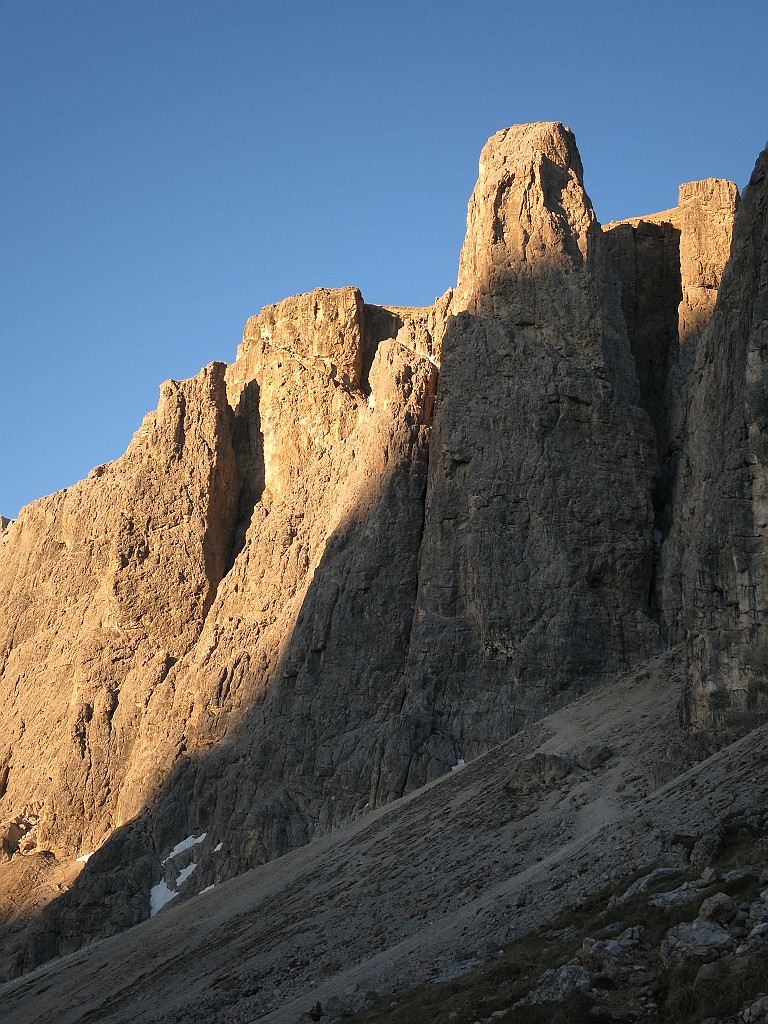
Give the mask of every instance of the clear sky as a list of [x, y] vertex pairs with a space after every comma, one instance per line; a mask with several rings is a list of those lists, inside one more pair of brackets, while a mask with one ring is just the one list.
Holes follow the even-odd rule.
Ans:
[[275, 2], [243, 0], [0, 0], [0, 513], [14, 517], [22, 504], [73, 482], [123, 452], [146, 411], [155, 407], [161, 380], [191, 376], [212, 359], [233, 360], [244, 320], [266, 304], [318, 286], [359, 285], [367, 302], [425, 305], [453, 284], [479, 152], [487, 137], [508, 124], [558, 119], [575, 130], [588, 189], [601, 222], [674, 206], [679, 182], [710, 176], [731, 177], [742, 189], [768, 134], [768, 7], [763, 0], [606, 2], [455, 2]]

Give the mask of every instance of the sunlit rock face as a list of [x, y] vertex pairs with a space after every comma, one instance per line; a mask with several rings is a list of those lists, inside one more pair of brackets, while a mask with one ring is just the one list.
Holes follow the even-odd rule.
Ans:
[[[501, 131], [484, 147], [455, 288], [426, 309], [366, 305], [357, 288], [317, 289], [265, 308], [249, 320], [234, 364], [213, 364], [190, 382], [169, 382], [124, 456], [68, 490], [34, 503], [0, 531], [0, 584], [6, 597], [0, 640], [0, 839], [6, 868], [35, 865], [8, 897], [22, 907], [33, 878], [94, 850], [79, 881], [28, 929], [5, 939], [5, 970], [14, 972], [145, 919], [164, 900], [184, 900], [193, 862], [196, 891], [307, 842], [368, 808], [396, 798], [507, 737], [523, 724], [646, 661], [665, 641], [689, 645], [692, 670], [684, 704], [686, 724], [709, 730], [715, 719], [698, 711], [715, 678], [721, 704], [754, 701], [756, 677], [713, 648], [717, 592], [747, 603], [731, 634], [752, 658], [761, 643], [760, 337], [763, 210], [759, 181], [740, 215], [741, 262], [724, 276], [723, 299], [698, 345], [696, 368], [686, 386], [678, 352], [711, 313], [736, 194], [727, 182], [688, 185], [677, 211], [602, 232], [586, 193], [574, 136], [559, 123], [541, 123]], [[203, 836], [181, 863], [172, 853], [179, 843]], [[701, 567], [713, 566], [704, 592]], [[733, 729], [754, 720], [737, 714]]]
[[133, 755], [137, 729], [152, 691], [197, 640], [219, 583], [227, 571], [235, 522], [237, 469], [232, 437], [234, 418], [227, 401], [223, 365], [214, 363], [190, 381], [163, 383], [157, 412], [147, 415], [122, 460], [94, 469], [84, 482], [27, 506], [5, 532], [1, 566], [4, 612], [0, 624], [0, 698], [3, 721], [0, 764], [5, 770], [0, 819], [35, 816], [37, 847], [63, 855], [94, 848], [117, 823], [122, 779]]
[[615, 269], [607, 253], [601, 230], [584, 187], [581, 162], [572, 132], [560, 124], [546, 122], [507, 128], [491, 138], [482, 149], [478, 181], [469, 203], [467, 233], [461, 253], [453, 309], [492, 319], [526, 337], [531, 337], [594, 374], [605, 377], [623, 400], [636, 401], [637, 384], [620, 303]]

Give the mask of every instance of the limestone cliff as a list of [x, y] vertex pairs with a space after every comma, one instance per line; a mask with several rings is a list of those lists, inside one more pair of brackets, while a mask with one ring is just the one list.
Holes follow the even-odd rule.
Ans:
[[213, 364], [191, 381], [164, 383], [157, 412], [146, 417], [122, 460], [93, 470], [86, 481], [27, 506], [7, 531], [2, 556], [4, 614], [0, 623], [0, 700], [3, 710], [3, 738], [0, 742], [0, 771], [3, 776], [1, 819], [36, 824], [25, 838], [26, 845], [69, 856], [95, 848], [120, 821], [119, 804], [126, 767], [130, 763], [139, 725], [152, 692], [197, 639], [222, 577], [229, 570], [236, 508], [236, 465], [232, 439], [234, 417], [225, 397], [224, 364]]
[[733, 253], [723, 275], [718, 297], [700, 340], [687, 391], [686, 429], [671, 532], [662, 549], [662, 605], [672, 641], [687, 643], [691, 675], [682, 706], [682, 721], [721, 739], [742, 733], [764, 718], [768, 707], [766, 692], [766, 519], [766, 412], [768, 340], [768, 152], [761, 154], [738, 211], [733, 230]]
[[622, 306], [637, 370], [643, 408], [648, 412], [656, 435], [657, 461], [653, 490], [654, 518], [654, 580], [650, 595], [651, 615], [658, 621], [662, 645], [666, 647], [670, 641], [669, 621], [677, 616], [681, 597], [671, 582], [669, 547], [662, 549], [685, 492], [680, 463], [689, 428], [696, 428], [695, 420], [689, 425], [691, 398], [689, 382], [701, 333], [712, 313], [724, 269], [729, 258], [738, 194], [735, 184], [718, 178], [680, 185], [678, 207], [666, 211], [607, 225], [604, 233], [620, 277]]
[[637, 382], [619, 301], [616, 272], [606, 250], [599, 225], [583, 185], [583, 170], [573, 134], [560, 124], [539, 123], [506, 129], [489, 139], [481, 154], [479, 179], [469, 203], [467, 233], [461, 253], [453, 310], [493, 319], [523, 337], [533, 337], [564, 358], [574, 360], [588, 372], [607, 377], [620, 398], [633, 403], [637, 396]]
[[474, 755], [505, 736], [568, 689], [578, 693], [608, 673], [629, 666], [657, 649], [657, 632], [650, 619], [652, 438], [647, 416], [634, 403], [637, 383], [612, 265], [581, 178], [581, 168], [572, 134], [560, 125], [547, 123], [506, 130], [493, 137], [482, 151], [479, 180], [470, 203], [452, 319], [443, 339], [437, 410], [430, 448], [430, 470], [415, 617], [411, 636], [404, 708], [413, 714], [416, 749], [409, 767], [409, 786], [427, 780], [455, 758]]
[[733, 225], [739, 197], [735, 184], [719, 178], [681, 184], [677, 208], [606, 225], [605, 236], [621, 280], [622, 306], [640, 383], [642, 405], [648, 412], [655, 428], [660, 462], [660, 524], [664, 533], [668, 527], [679, 454], [686, 428], [687, 401], [682, 392], [694, 362], [698, 340], [713, 311], [722, 276], [731, 251]]
[[[760, 330], [764, 333], [765, 221], [762, 179], [756, 176], [739, 214], [736, 249], [717, 309], [697, 346], [728, 251], [736, 188], [716, 180], [682, 187], [679, 209], [602, 232], [586, 193], [574, 135], [560, 124], [542, 123], [500, 131], [483, 150], [455, 287], [427, 309], [366, 305], [357, 288], [321, 289], [267, 307], [249, 320], [234, 364], [213, 364], [192, 381], [164, 383], [157, 412], [147, 417], [124, 456], [68, 490], [34, 503], [1, 533], [0, 576], [7, 611], [0, 626], [0, 837], [6, 868], [66, 861], [96, 850], [77, 883], [26, 930], [5, 940], [14, 971], [150, 916], [150, 890], [185, 896], [171, 852], [182, 839], [195, 836], [195, 891], [301, 845], [365, 810], [400, 796], [499, 742], [531, 720], [650, 658], [667, 638], [691, 648], [685, 722], [710, 729], [700, 695], [716, 688], [721, 706], [750, 707], [732, 726], [743, 728], [758, 717], [762, 602]], [[687, 385], [683, 374], [680, 344], [697, 359]]]

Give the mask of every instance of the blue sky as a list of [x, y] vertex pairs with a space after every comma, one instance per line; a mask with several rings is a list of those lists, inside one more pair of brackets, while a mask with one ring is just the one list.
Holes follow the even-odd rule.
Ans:
[[488, 136], [510, 123], [560, 119], [574, 130], [584, 163], [586, 184], [601, 222], [674, 206], [679, 182], [710, 176], [729, 177], [743, 189], [766, 136], [768, 12], [764, 3], [734, 1], [728, 6], [688, 2], [522, 4], [511, 2], [280, 3], [225, 0], [0, 0], [0, 513], [15, 517], [21, 504], [74, 482], [95, 465], [121, 455], [145, 412], [155, 407], [161, 380], [191, 376], [212, 359], [233, 360], [244, 321], [264, 305], [317, 286], [358, 285], [369, 302], [426, 305], [453, 283], [479, 151]]

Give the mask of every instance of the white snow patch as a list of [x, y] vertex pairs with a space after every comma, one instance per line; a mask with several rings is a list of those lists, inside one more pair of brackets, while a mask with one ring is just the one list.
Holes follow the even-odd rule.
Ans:
[[454, 766], [451, 767], [451, 772], [455, 772], [460, 770], [465, 766], [465, 762], [463, 758], [459, 758]]
[[87, 863], [92, 856], [93, 856], [93, 852], [89, 852], [77, 858], [76, 862]]
[[196, 863], [192, 863], [180, 871], [175, 882], [177, 887], [184, 883], [196, 869], [197, 865]]
[[210, 885], [199, 892], [198, 895], [202, 895], [211, 892], [214, 888], [214, 884]]
[[204, 841], [207, 837], [207, 833], [203, 833], [197, 837], [192, 836], [188, 837], [177, 844], [163, 861], [164, 865], [183, 852]]
[[151, 888], [150, 895], [150, 917], [154, 917], [165, 905], [179, 894], [169, 888], [164, 880]]
[[220, 852], [223, 847], [223, 842], [219, 842], [215, 847], [213, 851], [215, 853], [216, 853]]

